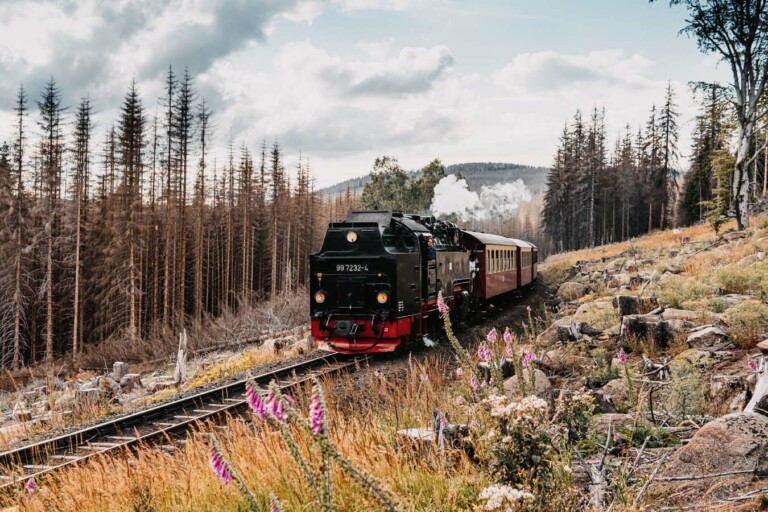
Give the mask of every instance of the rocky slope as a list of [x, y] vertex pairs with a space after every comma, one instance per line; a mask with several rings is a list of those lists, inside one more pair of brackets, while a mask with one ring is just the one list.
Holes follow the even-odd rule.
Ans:
[[747, 232], [728, 231], [718, 237], [706, 226], [658, 233], [629, 242], [553, 256], [542, 264], [542, 273], [550, 288], [548, 328], [537, 336], [534, 349], [539, 355], [539, 364], [557, 389], [589, 389], [595, 399], [596, 413], [590, 436], [579, 449], [587, 457], [574, 467], [574, 481], [591, 494], [594, 508], [666, 510], [755, 510], [768, 501], [768, 413], [762, 410], [763, 379], [763, 350], [768, 353], [768, 273], [768, 218], [758, 218]]

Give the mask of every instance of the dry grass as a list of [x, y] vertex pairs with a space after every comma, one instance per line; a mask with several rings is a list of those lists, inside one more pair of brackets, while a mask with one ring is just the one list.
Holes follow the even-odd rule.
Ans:
[[[478, 492], [489, 483], [463, 455], [415, 457], [411, 448], [395, 442], [394, 432], [399, 428], [425, 425], [430, 423], [431, 407], [453, 403], [450, 395], [447, 362], [434, 360], [422, 366], [415, 364], [405, 377], [396, 381], [371, 376], [349, 377], [326, 384], [330, 401], [331, 437], [344, 456], [401, 499], [402, 510], [437, 511], [471, 509]], [[210, 469], [205, 438], [201, 433], [190, 437], [184, 448], [168, 455], [152, 448], [118, 458], [105, 457], [74, 469], [38, 481], [40, 492], [30, 495], [22, 494], [6, 503], [25, 511], [61, 510], [94, 511], [230, 511], [245, 510], [246, 503], [233, 486], [222, 486]], [[226, 430], [217, 429], [217, 434], [229, 460], [238, 470], [266, 510], [269, 492], [274, 492], [288, 511], [309, 510], [313, 495], [304, 482], [277, 432], [259, 422], [254, 424], [231, 419]], [[355, 511], [373, 508], [361, 491], [337, 471], [333, 476], [337, 511]], [[301, 450], [308, 455], [314, 447], [298, 430], [295, 434]], [[298, 396], [298, 403], [306, 410], [306, 396]]]
[[233, 375], [239, 374], [255, 367], [269, 363], [292, 357], [298, 354], [300, 347], [295, 345], [285, 351], [278, 352], [271, 346], [262, 346], [244, 351], [228, 359], [208, 365], [195, 375], [187, 382], [179, 387], [172, 387], [161, 390], [142, 401], [142, 405], [152, 404], [170, 398], [179, 393], [188, 391], [198, 387], [218, 381]]
[[[691, 242], [715, 241], [712, 229], [706, 225], [697, 225], [679, 230], [678, 234], [671, 230], [654, 232], [650, 234], [627, 241], [602, 246], [594, 248], [557, 254], [549, 257], [542, 263], [540, 270], [545, 279], [550, 283], [559, 282], [578, 261], [592, 261], [604, 258], [609, 259], [617, 258], [631, 248], [645, 252], [655, 251], [661, 248], [667, 249], [681, 246], [685, 237]], [[730, 222], [723, 226], [723, 230], [734, 228], [736, 222]]]

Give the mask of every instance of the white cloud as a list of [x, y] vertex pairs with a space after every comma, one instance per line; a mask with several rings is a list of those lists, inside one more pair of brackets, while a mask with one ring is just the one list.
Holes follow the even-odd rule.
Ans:
[[[563, 123], [578, 108], [606, 107], [611, 135], [628, 123], [634, 128], [644, 123], [651, 105], [662, 101], [666, 80], [648, 57], [611, 48], [582, 53], [563, 53], [552, 50], [511, 55], [492, 69], [469, 74], [466, 62], [456, 62], [454, 50], [427, 34], [406, 46], [400, 39], [343, 41], [347, 46], [319, 46], [306, 38], [269, 46], [269, 33], [288, 23], [312, 24], [328, 9], [343, 10], [342, 20], [362, 9], [404, 10], [431, 0], [233, 0], [219, 3], [206, 0], [157, 0], [57, 2], [11, 2], [0, 21], [0, 133], [0, 141], [10, 136], [10, 112], [18, 83], [23, 80], [35, 100], [42, 82], [53, 72], [65, 93], [65, 103], [73, 106], [81, 95], [90, 94], [98, 112], [97, 120], [103, 130], [115, 120], [122, 96], [134, 75], [150, 117], [163, 93], [163, 73], [170, 62], [179, 71], [188, 63], [199, 90], [212, 103], [220, 158], [230, 138], [256, 148], [263, 138], [280, 140], [290, 155], [301, 149], [314, 165], [320, 185], [368, 172], [375, 157], [385, 154], [397, 156], [406, 168], [417, 168], [437, 156], [447, 163], [490, 160], [549, 165]], [[680, 95], [683, 134], [690, 128], [683, 123], [692, 111], [685, 84], [673, 83]], [[686, 151], [685, 136], [679, 146]]]
[[334, 3], [341, 6], [342, 9], [346, 11], [367, 10], [386, 10], [403, 11], [413, 6], [416, 0], [334, 0]]
[[577, 87], [587, 85], [591, 87], [603, 85], [609, 87], [619, 85], [634, 88], [653, 86], [653, 81], [646, 76], [654, 62], [640, 55], [624, 56], [622, 50], [609, 50], [593, 51], [583, 55], [562, 54], [549, 50], [533, 53], [525, 53], [515, 56], [512, 61], [494, 75], [494, 79], [500, 84], [515, 90], [524, 90], [538, 88], [552, 90]]

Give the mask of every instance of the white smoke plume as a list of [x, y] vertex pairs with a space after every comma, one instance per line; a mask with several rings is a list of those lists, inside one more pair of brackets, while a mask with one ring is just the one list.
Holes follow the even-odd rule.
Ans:
[[458, 179], [456, 175], [451, 174], [441, 179], [434, 189], [434, 196], [431, 206], [432, 214], [436, 216], [456, 214], [461, 221], [478, 220], [483, 220], [491, 218], [508, 217], [523, 203], [531, 200], [532, 196], [528, 188], [521, 179], [511, 182], [497, 184], [493, 186], [482, 186], [479, 193], [469, 190], [467, 183], [464, 179]]

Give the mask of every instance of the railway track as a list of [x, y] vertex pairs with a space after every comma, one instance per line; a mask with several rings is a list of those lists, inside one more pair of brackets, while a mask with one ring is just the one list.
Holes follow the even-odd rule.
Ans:
[[283, 391], [300, 385], [314, 376], [329, 375], [352, 369], [366, 358], [362, 357], [349, 358], [333, 354], [326, 354], [306, 361], [218, 387], [73, 432], [0, 453], [0, 492], [33, 478], [72, 466], [97, 455], [135, 449], [140, 446], [154, 443], [183, 435], [195, 425], [210, 420], [215, 421], [229, 414], [236, 414], [247, 408], [245, 397], [245, 387], [247, 379], [264, 386], [274, 379]]

